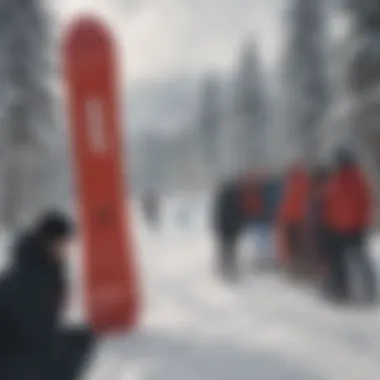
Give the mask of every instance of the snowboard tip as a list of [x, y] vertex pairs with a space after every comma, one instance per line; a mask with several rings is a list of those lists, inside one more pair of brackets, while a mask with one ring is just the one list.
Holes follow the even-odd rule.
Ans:
[[66, 50], [73, 50], [87, 48], [94, 46], [109, 46], [113, 44], [113, 42], [110, 25], [109, 25], [103, 20], [91, 14], [85, 14], [78, 17], [69, 24], [64, 40], [64, 45]]

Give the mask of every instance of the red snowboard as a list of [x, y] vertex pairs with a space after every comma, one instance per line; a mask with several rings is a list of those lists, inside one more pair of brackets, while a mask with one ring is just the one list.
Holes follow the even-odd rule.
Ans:
[[69, 110], [69, 119], [76, 176], [76, 190], [83, 232], [86, 300], [91, 326], [98, 332], [105, 332], [127, 328], [133, 328], [137, 322], [140, 302], [135, 265], [133, 256], [130, 227], [126, 216], [128, 212], [124, 200], [127, 195], [124, 186], [124, 177], [122, 161], [123, 153], [116, 71], [115, 45], [106, 27], [89, 17], [78, 21], [71, 28], [66, 39], [64, 49], [65, 70], [68, 94]]

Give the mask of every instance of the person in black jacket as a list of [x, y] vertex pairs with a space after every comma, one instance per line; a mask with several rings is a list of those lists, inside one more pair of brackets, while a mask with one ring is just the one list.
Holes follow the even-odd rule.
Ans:
[[244, 222], [241, 214], [240, 195], [240, 191], [239, 182], [233, 180], [220, 186], [216, 199], [216, 202], [214, 210], [214, 229], [218, 246], [218, 266], [221, 273], [224, 277], [236, 277], [236, 259], [235, 244]]
[[[22, 235], [17, 241], [13, 250], [13, 263], [0, 282], [0, 378], [4, 380], [44, 379], [67, 380], [73, 380], [80, 363], [84, 357], [84, 353], [88, 351], [92, 340], [90, 334], [64, 332], [59, 325], [60, 317], [65, 295], [65, 282], [63, 266], [63, 260], [67, 250], [67, 246], [73, 233], [72, 223], [65, 217], [59, 213], [51, 212], [42, 217], [34, 228]], [[73, 341], [78, 347], [70, 347]], [[74, 358], [72, 351], [78, 354]]]

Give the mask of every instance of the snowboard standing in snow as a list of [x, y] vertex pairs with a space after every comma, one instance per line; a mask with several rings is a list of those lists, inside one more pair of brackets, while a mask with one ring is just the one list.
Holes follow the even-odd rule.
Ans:
[[128, 212], [125, 201], [124, 174], [122, 166], [122, 136], [117, 92], [116, 59], [114, 43], [106, 27], [91, 18], [85, 18], [75, 23], [68, 33], [64, 53], [66, 76], [68, 88], [69, 111], [74, 164], [76, 175], [76, 186], [85, 257], [86, 300], [90, 323], [99, 333], [117, 329], [133, 328], [137, 323], [140, 300], [138, 290], [136, 271], [132, 249], [131, 234], [126, 216]]

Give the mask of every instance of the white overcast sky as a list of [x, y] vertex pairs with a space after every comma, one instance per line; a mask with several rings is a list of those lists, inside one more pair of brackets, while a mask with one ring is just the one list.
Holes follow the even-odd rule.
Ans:
[[[275, 83], [284, 45], [284, 11], [288, 8], [289, 0], [44, 0], [52, 9], [63, 31], [69, 22], [84, 13], [95, 13], [110, 24], [120, 45], [120, 55], [123, 71], [123, 89], [128, 92], [127, 117], [128, 123], [135, 130], [156, 127], [172, 130], [172, 126], [185, 124], [194, 117], [192, 106], [195, 101], [193, 79], [201, 79], [203, 74], [212, 71], [220, 72], [225, 79], [231, 78], [232, 70], [239, 57], [239, 49], [248, 37], [256, 40], [269, 84]], [[343, 24], [334, 20], [334, 34], [339, 34]], [[224, 70], [228, 75], [223, 75]]]
[[288, 0], [47, 0], [64, 24], [80, 13], [91, 11], [99, 14], [111, 24], [121, 44], [123, 67], [128, 67], [128, 79], [133, 82], [143, 80], [163, 78], [173, 74], [193, 74], [208, 70], [229, 68], [236, 61], [238, 50], [245, 38], [250, 35], [256, 35], [265, 64], [270, 68], [274, 66], [280, 53], [283, 33], [281, 13]]

